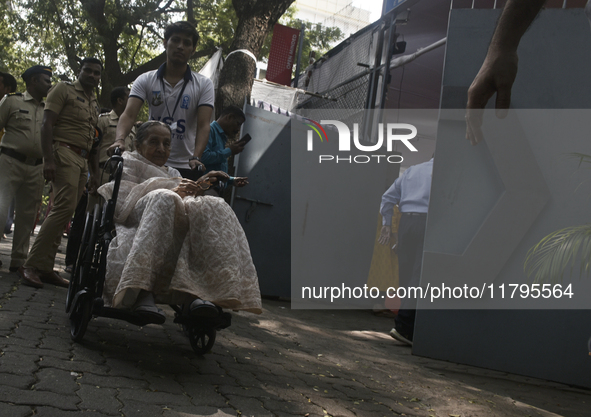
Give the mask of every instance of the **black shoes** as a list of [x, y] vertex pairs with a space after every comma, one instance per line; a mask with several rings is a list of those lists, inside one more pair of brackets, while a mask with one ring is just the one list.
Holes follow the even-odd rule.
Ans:
[[408, 335], [399, 333], [396, 328], [392, 328], [392, 329], [389, 334], [392, 337], [398, 341], [408, 345], [412, 347], [413, 345], [412, 339]]

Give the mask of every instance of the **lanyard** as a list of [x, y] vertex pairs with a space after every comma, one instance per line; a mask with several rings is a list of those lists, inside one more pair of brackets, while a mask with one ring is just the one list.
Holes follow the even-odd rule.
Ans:
[[163, 96], [163, 100], [165, 104], [166, 108], [168, 112], [168, 117], [173, 118], [181, 98], [182, 97], [186, 87], [187, 83], [187, 79], [185, 77], [184, 79], [182, 88], [180, 93], [177, 98], [172, 114], [170, 113], [167, 102], [166, 98], [164, 96], [165, 90], [164, 77], [162, 77], [161, 80], [162, 90]]

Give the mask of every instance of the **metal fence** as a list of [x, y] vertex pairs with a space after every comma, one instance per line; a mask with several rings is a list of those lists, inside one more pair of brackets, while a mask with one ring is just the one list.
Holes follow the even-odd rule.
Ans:
[[[308, 98], [299, 105], [298, 108], [307, 110], [318, 109], [324, 110], [323, 114], [328, 115], [333, 119], [341, 119], [341, 109], [356, 109], [363, 110], [366, 102], [369, 85], [369, 81], [370, 75], [366, 73], [355, 77], [351, 80], [347, 80], [340, 85], [321, 93], [325, 98], [314, 97]], [[358, 123], [361, 121], [355, 116], [355, 120], [351, 120], [352, 123]]]
[[348, 121], [352, 123], [360, 123], [365, 109], [379, 108], [382, 97], [382, 92], [384, 76], [388, 71], [388, 66], [391, 56], [388, 46], [392, 42], [389, 36], [390, 28], [394, 28], [392, 18], [386, 17], [370, 25], [348, 38], [308, 68], [300, 79], [297, 87], [316, 94], [315, 97], [301, 96], [295, 109], [322, 109], [324, 114], [330, 114], [330, 110], [334, 110], [334, 118], [338, 119], [342, 114], [338, 111], [344, 109], [352, 110], [359, 109]]

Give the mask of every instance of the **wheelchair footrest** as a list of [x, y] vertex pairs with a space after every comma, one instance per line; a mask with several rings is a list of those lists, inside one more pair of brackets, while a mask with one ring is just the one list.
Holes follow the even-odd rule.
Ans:
[[97, 316], [102, 317], [117, 319], [126, 321], [132, 324], [139, 326], [144, 326], [152, 323], [152, 322], [129, 310], [107, 307], [103, 307], [95, 313]]
[[198, 317], [179, 314], [175, 314], [174, 322], [182, 325], [201, 326], [199, 327], [212, 328], [218, 330], [225, 329], [231, 325], [231, 314], [227, 312], [222, 312], [216, 317]]

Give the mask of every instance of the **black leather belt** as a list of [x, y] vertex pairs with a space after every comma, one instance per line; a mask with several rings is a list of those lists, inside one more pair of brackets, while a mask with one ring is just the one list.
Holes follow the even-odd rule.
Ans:
[[9, 148], [0, 147], [0, 153], [5, 154], [15, 159], [24, 164], [32, 166], [37, 166], [43, 163], [43, 158], [36, 159], [38, 158], [29, 157], [19, 152]]
[[400, 214], [408, 216], [426, 216], [427, 214], [428, 213], [411, 212], [403, 212]]
[[67, 148], [71, 150], [83, 158], [88, 160], [90, 155], [90, 153], [88, 150], [80, 148], [76, 146], [71, 144], [58, 141], [54, 141], [60, 146], [62, 146]]

